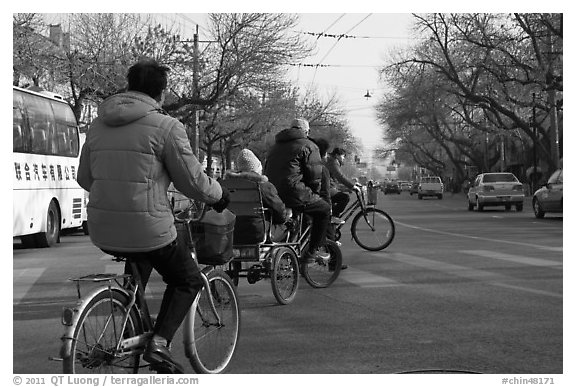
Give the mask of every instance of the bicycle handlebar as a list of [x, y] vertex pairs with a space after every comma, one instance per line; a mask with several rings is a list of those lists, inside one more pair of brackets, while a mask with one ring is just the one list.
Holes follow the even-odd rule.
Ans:
[[191, 201], [190, 205], [188, 205], [184, 210], [174, 211], [174, 217], [176, 222], [184, 222], [182, 223], [198, 220], [202, 218], [208, 209], [209, 205], [201, 202], [199, 206], [195, 201]]

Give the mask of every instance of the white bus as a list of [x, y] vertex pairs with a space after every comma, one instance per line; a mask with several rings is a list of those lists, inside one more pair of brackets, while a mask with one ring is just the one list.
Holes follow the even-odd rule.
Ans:
[[85, 204], [85, 192], [76, 182], [81, 145], [81, 137], [76, 119], [70, 106], [60, 97], [51, 93], [40, 91], [36, 92], [13, 86], [13, 237], [20, 237], [24, 245], [31, 247], [49, 247], [59, 242], [61, 229], [81, 227], [86, 218]]

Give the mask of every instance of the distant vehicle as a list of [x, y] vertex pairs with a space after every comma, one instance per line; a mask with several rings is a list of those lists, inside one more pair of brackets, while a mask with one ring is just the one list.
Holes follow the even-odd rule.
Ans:
[[471, 211], [476, 207], [477, 211], [481, 211], [487, 206], [504, 206], [506, 210], [510, 210], [513, 204], [517, 211], [522, 211], [524, 197], [523, 186], [513, 173], [501, 173], [484, 173], [477, 176], [473, 184], [470, 188], [467, 194], [468, 210]]
[[543, 218], [546, 213], [556, 213], [563, 212], [563, 169], [561, 168], [552, 173], [545, 186], [542, 187], [535, 192], [532, 199], [532, 205], [536, 218]]
[[76, 119], [71, 108], [62, 98], [50, 93], [13, 87], [13, 233], [13, 237], [20, 237], [25, 246], [36, 247], [47, 247], [52, 246], [59, 241], [61, 229], [81, 227], [86, 218], [85, 213], [86, 198], [85, 192], [76, 181], [80, 150], [85, 136], [80, 134]]
[[440, 177], [436, 176], [430, 176], [426, 177], [422, 177], [419, 184], [418, 191], [418, 199], [422, 199], [423, 197], [430, 196], [436, 197], [441, 200], [443, 198], [444, 186]]
[[383, 189], [385, 195], [391, 193], [401, 194], [400, 188], [397, 182], [391, 181], [390, 181], [386, 183]]
[[418, 193], [419, 185], [419, 183], [417, 182], [413, 182], [411, 185], [409, 192], [411, 196]]
[[399, 182], [399, 187], [401, 191], [409, 191], [411, 187], [411, 183], [407, 181], [403, 181]]

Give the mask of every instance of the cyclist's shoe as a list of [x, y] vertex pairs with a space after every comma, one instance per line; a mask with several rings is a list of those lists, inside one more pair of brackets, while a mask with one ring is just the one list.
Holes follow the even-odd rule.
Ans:
[[326, 263], [330, 260], [330, 256], [331, 257], [329, 253], [317, 250], [313, 252], [309, 252], [305, 255], [304, 260], [305, 263], [312, 263], [316, 262], [321, 263]]
[[184, 373], [184, 368], [172, 358], [170, 351], [167, 347], [157, 343], [155, 341], [151, 340], [147, 346], [143, 356], [144, 360], [150, 363], [150, 368], [160, 374], [165, 374]]
[[345, 224], [345, 221], [342, 219], [338, 217], [332, 216], [331, 219], [331, 224], [338, 225]]

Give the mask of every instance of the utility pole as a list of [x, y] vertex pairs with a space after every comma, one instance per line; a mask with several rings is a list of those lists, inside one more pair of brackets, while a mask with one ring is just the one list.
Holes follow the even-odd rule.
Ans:
[[192, 149], [195, 156], [199, 159], [199, 111], [197, 102], [200, 98], [198, 82], [199, 60], [199, 44], [198, 35], [199, 27], [200, 26], [196, 25], [196, 32], [193, 39], [193, 48], [194, 52], [193, 59], [193, 97], [196, 103], [193, 106], [192, 142]]

